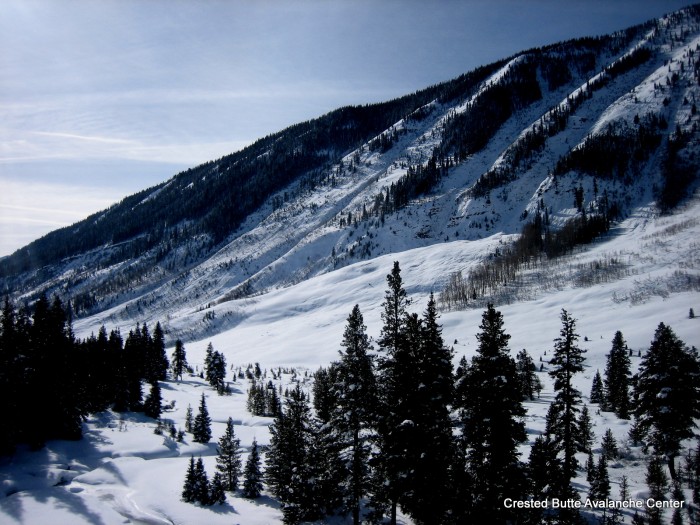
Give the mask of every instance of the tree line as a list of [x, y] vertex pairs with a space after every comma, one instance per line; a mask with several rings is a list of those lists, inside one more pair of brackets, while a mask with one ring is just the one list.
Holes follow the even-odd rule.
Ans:
[[[608, 462], [619, 457], [616, 440], [609, 431], [600, 437], [602, 452], [594, 462], [592, 422], [573, 377], [584, 370], [585, 356], [573, 316], [562, 309], [560, 330], [546, 371], [552, 379], [555, 395], [547, 415], [544, 433], [534, 439], [528, 459], [521, 457], [520, 446], [526, 442], [524, 401], [533, 399], [542, 387], [535, 364], [525, 350], [512, 357], [502, 314], [489, 304], [482, 315], [476, 355], [468, 362], [464, 357], [453, 371], [451, 350], [444, 344], [433, 297], [422, 317], [409, 312], [410, 301], [403, 287], [398, 262], [388, 278], [382, 314], [383, 324], [376, 351], [356, 305], [347, 319], [338, 361], [316, 372], [312, 401], [299, 385], [286, 395], [271, 427], [271, 443], [266, 455], [265, 482], [269, 491], [281, 502], [285, 524], [317, 520], [332, 514], [352, 514], [353, 522], [396, 523], [398, 507], [418, 523], [584, 523], [578, 509], [509, 509], [502, 504], [506, 500], [580, 499], [574, 480], [584, 468], [588, 473], [591, 499], [611, 498]], [[634, 418], [630, 439], [643, 444], [651, 451], [649, 469], [658, 469], [659, 458], [666, 458], [671, 478], [681, 483], [675, 464], [685, 439], [693, 437], [694, 419], [700, 416], [700, 360], [695, 349], [690, 349], [662, 322], [636, 374], [632, 374], [628, 348], [620, 331], [614, 335], [604, 375], [590, 401], [622, 418]], [[619, 513], [604, 516], [605, 523], [619, 523]], [[590, 462], [584, 466], [577, 457], [587, 452]], [[659, 399], [658, 392], [667, 392], [665, 399]]]

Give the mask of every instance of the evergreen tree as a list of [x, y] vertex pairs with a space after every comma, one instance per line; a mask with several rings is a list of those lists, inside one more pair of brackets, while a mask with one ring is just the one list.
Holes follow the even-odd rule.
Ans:
[[260, 496], [263, 488], [260, 456], [257, 442], [254, 438], [251, 449], [246, 462], [244, 473], [244, 479], [242, 493], [244, 497], [251, 499], [255, 499]]
[[328, 368], [321, 367], [314, 375], [314, 380], [312, 388], [313, 396], [313, 404], [316, 416], [322, 423], [326, 423], [330, 421], [332, 409], [337, 405], [338, 390], [336, 387], [338, 372], [338, 367], [336, 363], [332, 363]]
[[630, 397], [631, 373], [630, 350], [625, 341], [621, 332], [617, 330], [612, 342], [612, 346], [607, 358], [607, 362], [605, 372], [605, 382], [606, 404], [616, 415], [622, 419], [628, 419], [632, 408]]
[[206, 404], [204, 392], [202, 393], [200, 403], [198, 414], [195, 416], [192, 427], [193, 440], [196, 442], [207, 443], [211, 440], [211, 421]]
[[605, 393], [603, 387], [603, 382], [599, 371], [597, 370], [592, 382], [591, 392], [589, 398], [591, 403], [596, 403], [601, 405], [601, 408], [605, 408]]
[[[563, 471], [561, 461], [558, 455], [558, 447], [549, 436], [537, 436], [531, 448], [527, 470], [529, 483], [528, 492], [534, 501], [544, 501], [559, 496], [558, 487], [562, 485]], [[528, 514], [526, 523], [541, 524], [542, 509], [531, 509]]]
[[[664, 501], [668, 488], [668, 479], [664, 471], [661, 457], [655, 453], [650, 459], [647, 467], [646, 482], [649, 489], [649, 497], [656, 501]], [[647, 507], [648, 525], [661, 525], [663, 521], [662, 518], [663, 510], [652, 505]]]
[[477, 338], [479, 346], [471, 367], [469, 380], [470, 387], [465, 406], [461, 409], [462, 443], [466, 460], [466, 467], [473, 482], [472, 493], [462, 496], [472, 500], [472, 515], [461, 518], [475, 523], [507, 523], [517, 519], [515, 512], [504, 507], [504, 498], [523, 499], [525, 488], [524, 468], [520, 461], [518, 447], [526, 438], [523, 418], [525, 414], [514, 360], [508, 354], [508, 343], [510, 336], [504, 331], [502, 314], [489, 305], [484, 313]]
[[613, 459], [618, 459], [619, 453], [617, 443], [612, 433], [611, 429], [607, 429], [604, 435], [601, 446], [603, 454], [608, 458]]
[[575, 475], [578, 464], [575, 455], [579, 446], [580, 429], [578, 423], [577, 414], [579, 410], [577, 406], [581, 399], [581, 394], [573, 385], [573, 375], [583, 371], [584, 351], [577, 346], [579, 336], [576, 332], [575, 321], [566, 310], [562, 310], [561, 318], [562, 324], [559, 338], [555, 339], [554, 355], [550, 363], [553, 368], [549, 373], [554, 378], [554, 388], [556, 395], [553, 404], [556, 416], [552, 424], [554, 436], [563, 453], [563, 465], [564, 473], [568, 484]]
[[535, 393], [539, 393], [542, 387], [541, 383], [536, 373], [536, 367], [534, 362], [526, 350], [522, 349], [516, 356], [516, 368], [523, 399], [531, 400], [535, 400]]
[[138, 323], [135, 330], [130, 331], [125, 343], [124, 350], [123, 371], [124, 385], [126, 396], [126, 410], [135, 411], [139, 411], [143, 410], [143, 399], [142, 382], [145, 375], [145, 350], [146, 342], [143, 337], [143, 333]]
[[204, 467], [203, 461], [201, 457], [199, 457], [195, 465], [195, 470], [194, 468], [195, 476], [194, 491], [195, 501], [203, 505], [210, 505], [210, 493], [209, 491], [210, 487], [208, 477]]
[[402, 509], [408, 513], [419, 523], [443, 522], [448, 520], [449, 504], [453, 490], [451, 477], [455, 459], [455, 451], [450, 410], [454, 396], [452, 378], [452, 351], [445, 345], [442, 335], [442, 329], [438, 322], [437, 307], [432, 293], [420, 326], [420, 338], [415, 349], [415, 383], [412, 419], [414, 426], [415, 439], [414, 443], [413, 482], [407, 497], [402, 500]]
[[586, 474], [587, 472], [586, 480], [592, 484], [595, 479], [596, 473], [596, 467], [592, 451], [589, 450], [588, 455], [586, 466]]
[[144, 411], [145, 415], [154, 419], [158, 419], [162, 412], [162, 403], [161, 390], [158, 381], [151, 384], [150, 391], [144, 403]]
[[197, 501], [197, 496], [196, 492], [197, 482], [194, 457], [191, 456], [188, 469], [187, 471], [182, 493], [182, 500], [186, 502], [191, 503]]
[[210, 484], [209, 493], [208, 504], [213, 505], [217, 504], [221, 505], [226, 502], [225, 486], [224, 478], [221, 472], [216, 472]]
[[581, 411], [578, 422], [578, 434], [577, 438], [578, 448], [581, 452], [590, 452], [592, 444], [595, 437], [592, 427], [592, 423], [588, 409], [585, 404]]
[[217, 390], [218, 395], [223, 395], [226, 390], [225, 375], [226, 377], [226, 360], [222, 353], [213, 350], [212, 344], [210, 342], [206, 351], [205, 368], [206, 378], [210, 385]]
[[[165, 349], [164, 334], [160, 323], [158, 322], [153, 332], [153, 335], [147, 338], [146, 349], [147, 353], [146, 360], [145, 380], [150, 383], [157, 381], [164, 381], [167, 377], [167, 372], [169, 365]], [[144, 323], [144, 331], [147, 335], [147, 329]]]
[[177, 339], [172, 357], [172, 362], [171, 366], [173, 375], [176, 380], [182, 380], [182, 375], [187, 369], [188, 364], [187, 363], [185, 348], [183, 342], [179, 339]]
[[306, 520], [312, 520], [320, 517], [319, 506], [315, 491], [316, 469], [316, 454], [313, 448], [314, 434], [307, 397], [298, 385], [286, 396], [284, 412], [278, 416], [270, 427], [270, 444], [267, 456], [266, 482], [271, 492], [281, 503], [284, 522], [289, 525]]
[[358, 525], [360, 521], [360, 502], [368, 490], [370, 442], [377, 396], [373, 362], [371, 354], [372, 348], [359, 306], [355, 305], [347, 320], [342, 342], [341, 358], [335, 368], [337, 375], [335, 404], [330, 413], [330, 421], [332, 441], [339, 451], [347, 466], [344, 473], [343, 486], [344, 507], [352, 513], [354, 525]]
[[638, 400], [635, 410], [636, 424], [641, 435], [645, 436], [657, 455], [663, 455], [667, 458], [670, 473], [673, 480], [677, 479], [675, 467], [675, 459], [680, 452], [681, 442], [693, 436], [694, 420], [700, 417], [700, 363], [695, 349], [688, 349], [669, 327], [660, 322], [650, 347], [641, 362], [635, 391], [635, 395]]
[[395, 262], [391, 272], [387, 277], [387, 287], [383, 304], [382, 318], [383, 324], [381, 334], [378, 341], [381, 351], [378, 361], [378, 382], [380, 386], [378, 402], [377, 433], [378, 454], [373, 457], [374, 474], [371, 506], [379, 516], [388, 510], [391, 525], [396, 525], [396, 512], [400, 497], [406, 493], [404, 481], [407, 477], [411, 459], [405, 456], [406, 442], [410, 433], [411, 407], [408, 401], [416, 386], [413, 381], [414, 373], [411, 351], [406, 343], [406, 327], [408, 298], [403, 286], [399, 264]]
[[610, 482], [607, 467], [607, 458], [603, 453], [599, 458], [595, 471], [595, 475], [591, 483], [589, 494], [590, 499], [595, 500], [605, 500], [609, 498], [610, 494]]
[[223, 490], [227, 491], [233, 491], [237, 490], [241, 467], [241, 461], [239, 449], [240, 445], [240, 440], [236, 438], [233, 421], [229, 416], [227, 423], [225, 433], [219, 440], [217, 450], [218, 455], [216, 460], [217, 464], [216, 470], [222, 475]]
[[185, 429], [186, 431], [191, 433], [193, 430], [193, 411], [191, 405], [188, 405], [187, 410], [186, 408], [185, 425]]

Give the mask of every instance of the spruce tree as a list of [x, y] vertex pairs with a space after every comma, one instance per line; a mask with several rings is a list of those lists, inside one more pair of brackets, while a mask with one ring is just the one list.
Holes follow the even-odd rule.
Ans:
[[191, 405], [188, 405], [187, 410], [186, 408], [185, 425], [185, 429], [186, 431], [191, 433], [193, 429], [193, 411]]
[[578, 406], [581, 400], [581, 394], [573, 385], [573, 375], [583, 371], [584, 351], [576, 345], [579, 337], [575, 330], [576, 321], [570, 316], [566, 310], [562, 310], [561, 316], [562, 326], [559, 337], [555, 339], [554, 354], [550, 364], [553, 368], [549, 373], [554, 380], [555, 399], [553, 403], [556, 415], [552, 424], [554, 436], [563, 453], [563, 469], [568, 484], [575, 475], [578, 467], [578, 462], [575, 455], [578, 448], [580, 432], [577, 415], [579, 411]]
[[520, 463], [518, 447], [527, 438], [523, 419], [525, 414], [514, 360], [508, 354], [508, 342], [511, 336], [504, 331], [502, 314], [496, 310], [490, 304], [484, 313], [477, 338], [479, 346], [471, 367], [468, 381], [471, 386], [461, 411], [462, 435], [461, 443], [466, 459], [466, 467], [473, 482], [472, 493], [462, 496], [472, 500], [472, 514], [460, 519], [478, 523], [507, 523], [517, 519], [516, 512], [503, 506], [504, 498], [523, 499], [525, 488], [524, 466]]
[[144, 403], [144, 413], [145, 415], [154, 419], [158, 419], [162, 412], [162, 401], [161, 390], [158, 381], [151, 384], [149, 393]]
[[171, 366], [173, 375], [176, 380], [181, 381], [183, 373], [187, 370], [187, 362], [185, 348], [183, 342], [177, 338], [172, 358]]
[[306, 520], [318, 519], [320, 515], [319, 509], [320, 503], [317, 498], [315, 483], [317, 473], [315, 452], [313, 448], [314, 438], [314, 431], [307, 397], [298, 384], [286, 398], [283, 413], [278, 416], [270, 427], [270, 443], [267, 455], [267, 468], [265, 474], [267, 484], [274, 497], [281, 501], [284, 523], [296, 523]]
[[194, 457], [191, 456], [188, 469], [186, 475], [182, 493], [182, 500], [186, 502], [191, 503], [197, 501], [196, 486], [197, 488], [197, 478], [196, 474]]
[[240, 445], [240, 440], [236, 438], [233, 421], [229, 416], [227, 423], [225, 432], [218, 442], [217, 451], [218, 455], [216, 459], [217, 464], [216, 468], [222, 477], [223, 487], [225, 491], [233, 491], [237, 490], [241, 467], [241, 461], [239, 449]]
[[415, 350], [415, 384], [412, 417], [415, 436], [412, 481], [408, 496], [402, 499], [402, 509], [413, 517], [417, 523], [443, 522], [449, 519], [449, 504], [453, 490], [451, 479], [452, 471], [455, 461], [455, 450], [450, 412], [454, 395], [452, 379], [452, 351], [445, 345], [438, 319], [437, 307], [434, 298], [431, 294], [420, 325], [419, 338]]
[[599, 457], [598, 462], [595, 468], [595, 475], [592, 480], [589, 495], [590, 499], [595, 500], [605, 500], [609, 498], [610, 494], [610, 482], [607, 467], [607, 459], [604, 454]]
[[582, 452], [590, 452], [595, 436], [592, 428], [592, 424], [588, 408], [585, 404], [581, 411], [578, 421], [578, 437], [577, 435], [578, 450]]
[[605, 433], [601, 444], [602, 452], [610, 459], [618, 459], [619, 453], [617, 443], [612, 433], [611, 429], [608, 428]]
[[527, 400], [535, 400], [535, 393], [538, 393], [542, 388], [539, 378], [537, 377], [535, 364], [531, 357], [525, 349], [523, 349], [516, 355], [516, 368], [518, 375], [519, 382], [523, 398]]
[[226, 494], [225, 483], [224, 478], [221, 472], [216, 472], [213, 477], [209, 487], [209, 493], [208, 504], [213, 505], [217, 504], [222, 505], [226, 500]]
[[316, 416], [322, 423], [329, 423], [331, 416], [331, 412], [337, 403], [338, 391], [336, 385], [338, 378], [338, 368], [337, 363], [332, 363], [327, 368], [321, 367], [314, 373], [314, 380], [312, 388], [313, 396], [313, 405]]
[[599, 371], [597, 370], [592, 382], [591, 390], [589, 398], [591, 403], [595, 403], [601, 405], [601, 408], [605, 408], [605, 394], [603, 386], [603, 382]]
[[406, 344], [406, 321], [408, 317], [406, 309], [409, 302], [403, 284], [399, 263], [395, 262], [391, 272], [387, 277], [387, 288], [384, 298], [382, 316], [383, 326], [378, 342], [381, 352], [378, 359], [378, 381], [379, 389], [377, 423], [377, 435], [378, 453], [373, 457], [374, 469], [372, 499], [371, 504], [376, 514], [381, 515], [388, 511], [391, 525], [396, 525], [396, 512], [400, 497], [406, 493], [404, 481], [411, 467], [410, 458], [405, 457], [406, 441], [411, 428], [403, 422], [411, 421], [411, 408], [408, 401], [416, 386], [413, 381], [414, 369], [412, 365], [411, 351]]
[[[650, 459], [647, 467], [646, 482], [649, 489], [649, 497], [656, 501], [664, 501], [668, 490], [668, 479], [664, 471], [661, 457], [655, 453]], [[663, 510], [652, 505], [646, 507], [649, 525], [661, 525], [663, 522]]]
[[647, 443], [653, 447], [656, 454], [663, 455], [667, 458], [670, 473], [673, 480], [677, 479], [675, 467], [675, 459], [679, 454], [682, 441], [692, 437], [696, 419], [700, 417], [700, 363], [695, 349], [688, 349], [669, 327], [660, 322], [650, 347], [641, 362], [635, 392], [638, 401], [635, 408], [636, 425], [639, 433], [647, 439]]
[[[542, 435], [536, 438], [531, 448], [527, 469], [528, 489], [527, 491], [534, 501], [543, 501], [559, 496], [558, 487], [562, 485], [563, 471], [561, 461], [558, 455], [558, 447], [552, 440], [550, 436]], [[539, 524], [543, 513], [541, 509], [530, 509], [525, 523]]]
[[628, 419], [632, 408], [630, 398], [631, 372], [630, 351], [625, 341], [621, 332], [617, 331], [614, 336], [610, 353], [608, 354], [605, 372], [605, 384], [606, 404], [616, 415], [622, 419]]
[[377, 396], [373, 359], [371, 354], [372, 348], [359, 306], [355, 305], [347, 320], [342, 342], [341, 358], [335, 367], [337, 378], [335, 388], [335, 405], [330, 411], [331, 442], [337, 446], [347, 465], [342, 482], [344, 507], [352, 513], [354, 525], [358, 525], [360, 521], [360, 502], [369, 489], [369, 468], [368, 463], [371, 446], [369, 439], [372, 433]]
[[256, 440], [254, 438], [246, 463], [244, 471], [244, 479], [242, 493], [245, 498], [254, 499], [260, 497], [263, 487], [262, 478], [261, 463], [258, 445]]
[[202, 393], [200, 403], [198, 414], [195, 416], [192, 427], [193, 440], [196, 442], [207, 443], [211, 440], [211, 421], [206, 404], [204, 392]]
[[201, 457], [199, 457], [195, 465], [195, 478], [194, 491], [195, 501], [203, 505], [210, 505], [210, 487], [208, 477], [204, 467], [203, 461]]
[[205, 368], [206, 378], [210, 385], [217, 390], [218, 395], [223, 395], [226, 391], [226, 384], [225, 380], [226, 372], [226, 361], [224, 355], [218, 351], [214, 351], [211, 343], [208, 344], [205, 362]]

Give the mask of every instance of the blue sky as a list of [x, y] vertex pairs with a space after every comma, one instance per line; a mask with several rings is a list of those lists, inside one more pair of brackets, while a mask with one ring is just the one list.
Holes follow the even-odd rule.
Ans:
[[347, 104], [362, 104], [390, 99], [450, 78], [524, 49], [579, 36], [602, 34], [656, 17], [689, 3], [670, 0], [481, 0], [424, 2], [416, 0], [300, 0], [296, 1], [248, 0], [3, 0], [0, 11], [0, 256], [6, 255], [53, 229], [76, 222], [134, 192], [153, 185], [190, 166], [228, 154], [265, 135]]

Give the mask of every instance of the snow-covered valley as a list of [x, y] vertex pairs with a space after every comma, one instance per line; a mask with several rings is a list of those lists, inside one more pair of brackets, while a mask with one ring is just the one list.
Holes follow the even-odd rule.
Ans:
[[[238, 375], [259, 363], [265, 380], [281, 391], [297, 384], [310, 393], [315, 370], [338, 359], [345, 323], [355, 304], [362, 310], [369, 337], [379, 339], [388, 275], [398, 261], [412, 311], [422, 315], [432, 292], [438, 301], [444, 342], [453, 349], [454, 362], [475, 356], [483, 303], [493, 300], [503, 316], [512, 356], [525, 348], [535, 361], [543, 388], [537, 399], [525, 402], [527, 440], [519, 449], [525, 462], [535, 439], [545, 430], [545, 417], [555, 392], [548, 365], [564, 308], [576, 319], [581, 347], [586, 350], [585, 371], [574, 378], [592, 415], [595, 454], [606, 430], [610, 428], [623, 454], [608, 466], [613, 500], [625, 475], [632, 500], [647, 499], [646, 454], [628, 439], [631, 423], [601, 409], [588, 398], [594, 375], [604, 370], [614, 333], [621, 330], [632, 352], [632, 369], [635, 373], [659, 323], [667, 324], [687, 346], [700, 347], [700, 320], [689, 313], [700, 309], [700, 195], [696, 182], [689, 187], [694, 193], [671, 213], [662, 213], [657, 200], [665, 162], [656, 150], [628, 180], [587, 177], [573, 171], [554, 177], [556, 161], [611, 125], [634, 125], [640, 114], [662, 115], [668, 126], [659, 140], [666, 145], [674, 133], [690, 136], [684, 150], [691, 158], [700, 154], [697, 111], [692, 109], [700, 93], [692, 64], [700, 46], [700, 29], [695, 22], [659, 23], [684, 37], [669, 37], [656, 28], [597, 66], [614, 63], [643, 45], [654, 47], [654, 58], [609, 80], [602, 89], [589, 88], [594, 76], [582, 75], [543, 93], [542, 98], [509, 118], [484, 148], [460, 162], [451, 160], [445, 176], [429, 191], [394, 213], [379, 216], [375, 206], [411, 168], [428, 162], [450, 118], [467, 110], [481, 91], [457, 105], [428, 104], [425, 118], [399, 120], [386, 134], [397, 138], [384, 152], [363, 145], [326, 170], [318, 187], [300, 192], [293, 182], [282, 197], [271, 198], [206, 259], [193, 262], [179, 252], [170, 253], [128, 293], [110, 298], [109, 307], [74, 320], [73, 329], [79, 338], [87, 338], [104, 326], [127, 333], [138, 323], [163, 324], [170, 357], [177, 338], [183, 341], [194, 374], [161, 382], [165, 420], [183, 430], [187, 406], [196, 407], [204, 393], [212, 420], [212, 441], [205, 444], [155, 433], [156, 422], [140, 413], [99, 412], [86, 419], [82, 441], [52, 441], [36, 452], [22, 446], [14, 456], [0, 459], [0, 524], [225, 524], [258, 525], [283, 522], [280, 504], [267, 490], [255, 501], [230, 493], [224, 505], [202, 506], [183, 502], [181, 494], [190, 457], [202, 457], [207, 472], [214, 473], [217, 441], [232, 417], [244, 463], [254, 440], [263, 447], [269, 445], [271, 418], [251, 415], [246, 406], [251, 381]], [[563, 256], [523, 265], [517, 280], [503, 284], [503, 293], [462, 310], [447, 308], [440, 296], [451, 277], [492, 261], [509, 248], [527, 222], [542, 210], [555, 228], [583, 213], [596, 213], [605, 195], [619, 204], [620, 214], [607, 233]], [[516, 167], [517, 177], [481, 197], [472, 190], [484, 172], [507, 165], [512, 146], [543, 124], [553, 108], [565, 107], [585, 88], [592, 91], [568, 118], [568, 126], [547, 137], [544, 145]], [[18, 293], [18, 298], [75, 287], [79, 293], [93, 281], [112, 278], [140, 261], [90, 266], [102, 256], [97, 250], [61, 261], [53, 278]], [[208, 344], [225, 356], [231, 395], [220, 395], [201, 377]], [[482, 91], [500, 80], [521, 58], [515, 57], [479, 86]], [[590, 487], [582, 469], [573, 484], [584, 499]], [[353, 523], [348, 515], [326, 518], [325, 523]], [[603, 513], [584, 508], [584, 515], [593, 523]], [[577, 190], [587, 205], [576, 207]], [[633, 511], [624, 511], [625, 524], [631, 522]], [[686, 487], [684, 497], [692, 502], [692, 494]], [[399, 522], [413, 523], [400, 514]]]

